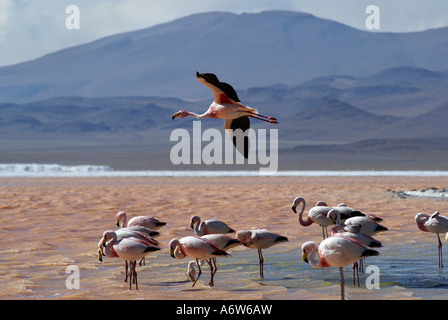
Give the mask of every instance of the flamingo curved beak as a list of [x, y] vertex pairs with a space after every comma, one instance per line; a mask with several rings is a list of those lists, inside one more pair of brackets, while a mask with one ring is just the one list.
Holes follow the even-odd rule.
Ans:
[[306, 263], [310, 263], [309, 262], [307, 258], [308, 254], [304, 251], [302, 251], [302, 260], [306, 262]]
[[172, 115], [172, 120], [173, 120], [178, 117], [179, 117], [179, 112], [177, 112]]
[[296, 208], [297, 207], [293, 205], [291, 208], [294, 212], [295, 213], [297, 214]]
[[116, 224], [119, 228], [120, 224], [119, 226], [119, 221], [120, 220], [116, 219]]
[[174, 251], [174, 249], [172, 248], [170, 248], [170, 252], [169, 253], [171, 257], [175, 258]]
[[101, 262], [103, 262], [102, 257], [103, 255], [102, 250], [99, 249], [98, 252], [98, 260]]

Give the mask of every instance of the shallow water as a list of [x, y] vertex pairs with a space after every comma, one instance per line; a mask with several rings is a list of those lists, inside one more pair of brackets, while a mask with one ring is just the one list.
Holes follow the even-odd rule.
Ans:
[[[436, 235], [422, 232], [415, 226], [414, 217], [417, 212], [431, 213], [437, 209], [443, 215], [448, 215], [448, 200], [433, 198], [400, 198], [393, 191], [433, 187], [447, 188], [448, 177], [220, 177], [198, 178], [188, 177], [162, 178], [146, 177], [142, 178], [0, 178], [0, 227], [3, 236], [0, 245], [0, 299], [161, 299], [165, 300], [188, 299], [287, 299], [340, 299], [339, 272], [337, 268], [315, 269], [301, 260], [300, 245], [307, 240], [321, 241], [321, 228], [316, 225], [301, 227], [290, 207], [293, 198], [299, 195], [307, 199], [307, 210], [319, 200], [335, 205], [344, 202], [353, 207], [380, 215], [390, 230], [375, 237], [384, 243], [379, 256], [366, 258], [365, 266], [374, 265], [379, 267], [380, 289], [366, 289], [366, 281], [370, 274], [360, 274], [361, 287], [353, 287], [351, 265], [344, 268], [347, 299], [448, 299], [448, 253], [444, 253], [446, 269], [438, 270]], [[189, 218], [194, 214], [206, 218], [219, 218], [235, 229], [265, 228], [287, 236], [289, 241], [263, 251], [265, 260], [265, 278], [260, 280], [257, 251], [241, 247], [231, 250], [231, 257], [218, 259], [218, 271], [215, 277], [215, 288], [208, 287], [209, 275], [207, 265], [194, 289], [185, 275], [189, 258], [178, 260], [169, 256], [167, 247], [170, 240], [193, 234], [193, 230], [189, 228]], [[145, 266], [138, 267], [139, 290], [128, 290], [128, 285], [124, 283], [124, 261], [105, 258], [103, 264], [97, 260], [97, 244], [104, 230], [116, 229], [114, 217], [120, 209], [131, 215], [153, 215], [167, 222], [159, 239], [164, 249], [147, 257]], [[66, 280], [72, 273], [66, 273], [67, 266], [77, 266], [80, 272], [80, 289], [67, 289]]]

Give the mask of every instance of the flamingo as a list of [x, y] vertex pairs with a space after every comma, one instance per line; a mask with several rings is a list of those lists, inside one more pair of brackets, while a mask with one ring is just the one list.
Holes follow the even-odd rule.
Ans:
[[209, 286], [214, 286], [214, 275], [216, 272], [216, 263], [213, 263], [212, 258], [223, 256], [231, 256], [227, 252], [220, 248], [214, 243], [202, 238], [195, 236], [189, 236], [179, 239], [175, 238], [170, 241], [169, 245], [170, 251], [170, 255], [174, 258], [178, 258], [187, 256], [191, 258], [196, 260], [198, 268], [198, 276], [192, 285], [193, 288], [202, 273], [202, 271], [199, 265], [199, 260], [206, 260], [210, 267], [211, 277], [209, 284]]
[[[438, 241], [438, 248], [439, 268], [443, 268], [442, 243], [440, 239], [440, 233], [448, 232], [448, 218], [440, 215], [438, 211], [436, 211], [431, 215], [426, 214], [422, 213], [418, 213], [415, 217], [415, 221], [419, 229], [425, 232], [429, 232], [436, 233]], [[447, 235], [447, 241], [448, 239], [448, 233]]]
[[[328, 214], [328, 218], [333, 221], [336, 221], [336, 225], [331, 232], [331, 236], [341, 236], [350, 238], [360, 242], [370, 248], [377, 248], [382, 247], [382, 243], [372, 237], [360, 232], [361, 230], [361, 225], [346, 225], [340, 223], [340, 213], [337, 209], [332, 209]], [[359, 287], [359, 271], [363, 272], [363, 262], [364, 258], [361, 258], [359, 265], [357, 261], [353, 263], [353, 284], [355, 285], [356, 278]]]
[[211, 89], [214, 96], [214, 100], [207, 111], [200, 115], [192, 112], [181, 110], [172, 115], [173, 120], [178, 117], [183, 118], [188, 116], [192, 116], [198, 119], [210, 118], [221, 119], [225, 119], [224, 127], [229, 135], [238, 151], [248, 159], [249, 144], [248, 139], [245, 135], [244, 147], [239, 144], [234, 134], [236, 129], [241, 129], [244, 133], [250, 126], [250, 117], [263, 121], [276, 124], [278, 123], [276, 118], [264, 116], [259, 114], [257, 109], [246, 106], [241, 103], [236, 92], [232, 86], [224, 82], [220, 82], [217, 76], [211, 73], [202, 73], [196, 72], [196, 76], [199, 81]]
[[137, 290], [138, 290], [137, 274], [136, 269], [136, 260], [144, 257], [149, 253], [160, 250], [160, 247], [150, 242], [133, 237], [118, 239], [117, 234], [111, 230], [103, 232], [102, 245], [104, 248], [104, 254], [108, 257], [117, 257], [126, 261], [131, 261], [130, 266], [131, 270], [129, 274], [130, 277], [129, 288], [130, 290], [134, 282]]
[[131, 218], [128, 222], [127, 220], [127, 216], [125, 212], [121, 211], [116, 214], [116, 222], [117, 226], [122, 227], [141, 226], [145, 227], [149, 229], [156, 230], [166, 225], [166, 222], [162, 222], [158, 219], [154, 217], [144, 216], [138, 216]]
[[198, 216], [192, 216], [190, 220], [190, 226], [194, 231], [197, 236], [202, 236], [208, 234], [220, 234], [233, 233], [236, 231], [231, 228], [225, 223], [221, 221], [213, 219], [205, 220], [201, 222], [201, 218]]
[[219, 247], [226, 251], [238, 245], [241, 245], [241, 241], [236, 238], [223, 234], [206, 234], [208, 235], [203, 235], [201, 238], [205, 239], [214, 243]]
[[335, 236], [324, 239], [319, 245], [312, 241], [305, 242], [302, 246], [302, 259], [313, 267], [315, 268], [334, 267], [339, 267], [341, 280], [341, 300], [345, 300], [345, 284], [343, 272], [343, 266], [352, 264], [363, 257], [379, 255], [378, 251], [369, 248], [358, 241], [348, 237], [342, 236]]
[[[146, 241], [153, 245], [158, 246], [159, 242], [152, 238], [152, 236], [157, 236], [160, 234], [157, 232], [143, 227], [137, 226], [133, 226], [135, 227], [130, 227], [118, 229], [119, 230], [114, 231], [117, 237], [117, 241], [126, 238], [136, 238], [142, 241]], [[128, 270], [128, 261], [125, 260], [125, 278], [124, 282], [126, 282], [129, 275]], [[101, 252], [99, 252], [99, 260], [102, 261], [102, 256], [104, 256], [103, 252], [104, 246], [101, 246], [99, 242], [98, 246]], [[144, 259], [143, 257], [138, 265], [142, 265], [141, 263]], [[103, 236], [104, 239], [104, 233]]]
[[348, 226], [351, 225], [360, 226], [361, 228], [361, 232], [367, 235], [372, 236], [380, 232], [388, 231], [388, 228], [380, 224], [373, 219], [369, 217], [361, 216], [358, 216], [347, 219], [344, 223]]
[[[302, 208], [299, 214], [299, 223], [303, 226], [308, 226], [315, 222], [322, 227], [322, 233], [323, 239], [328, 238], [328, 232], [327, 227], [334, 223], [327, 217], [328, 213], [334, 207], [328, 207], [324, 201], [320, 201], [313, 207], [309, 210], [307, 220], [303, 220], [303, 212], [305, 211], [306, 203], [305, 199], [302, 197], [296, 197], [293, 201], [291, 209], [297, 214], [297, 206], [302, 203]], [[343, 209], [343, 212], [340, 212], [340, 218], [342, 222], [350, 217], [363, 214], [359, 211], [348, 208], [352, 210]]]
[[257, 249], [259, 258], [260, 276], [262, 278], [264, 277], [264, 273], [263, 269], [264, 259], [262, 253], [262, 249], [266, 249], [270, 247], [279, 243], [288, 241], [287, 237], [271, 232], [266, 229], [257, 229], [255, 230], [242, 230], [237, 232], [236, 235], [242, 244], [249, 248]]

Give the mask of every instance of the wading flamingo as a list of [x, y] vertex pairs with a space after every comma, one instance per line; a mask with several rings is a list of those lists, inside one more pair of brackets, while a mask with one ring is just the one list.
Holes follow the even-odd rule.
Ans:
[[[303, 219], [303, 214], [305, 210], [306, 206], [306, 200], [302, 197], [296, 197], [293, 201], [291, 209], [297, 214], [297, 205], [302, 204], [298, 219], [300, 224], [305, 227], [315, 223], [319, 224], [322, 228], [322, 235], [323, 239], [328, 238], [328, 232], [327, 227], [334, 223], [327, 217], [328, 213], [334, 207], [328, 207], [324, 201], [320, 201], [313, 207], [309, 210], [308, 215], [306, 220]], [[354, 216], [361, 215], [365, 215], [362, 212], [346, 207], [340, 213], [340, 218], [342, 222], [349, 218]]]
[[126, 212], [121, 211], [116, 214], [116, 222], [117, 226], [122, 227], [141, 226], [145, 227], [149, 229], [156, 230], [166, 225], [166, 222], [162, 222], [158, 219], [154, 217], [144, 216], [138, 216], [131, 218], [128, 222]]
[[199, 216], [192, 216], [190, 220], [190, 226], [194, 231], [197, 236], [202, 236], [208, 234], [220, 234], [233, 233], [236, 231], [231, 228], [225, 223], [221, 221], [213, 219], [210, 219], [202, 221]]
[[238, 97], [237, 93], [231, 85], [219, 81], [216, 75], [211, 73], [202, 73], [196, 72], [196, 76], [199, 81], [211, 89], [214, 96], [214, 100], [207, 111], [201, 115], [191, 112], [180, 110], [172, 115], [172, 119], [178, 118], [184, 118], [188, 116], [192, 116], [198, 119], [210, 118], [221, 119], [225, 119], [224, 126], [238, 151], [246, 158], [248, 158], [249, 146], [248, 136], [244, 136], [244, 145], [238, 142], [237, 136], [233, 134], [236, 129], [241, 129], [244, 134], [250, 126], [250, 122], [249, 117], [271, 123], [278, 123], [276, 118], [260, 115], [256, 109], [243, 105]]
[[132, 237], [120, 239], [117, 238], [117, 234], [111, 230], [103, 232], [102, 244], [104, 248], [104, 255], [108, 257], [117, 257], [126, 261], [130, 261], [130, 270], [129, 275], [130, 279], [129, 284], [129, 289], [133, 288], [131, 283], [135, 283], [136, 288], [138, 291], [138, 285], [136, 267], [136, 260], [140, 259], [152, 252], [160, 250], [160, 247], [147, 241]]
[[[328, 214], [328, 218], [336, 223], [336, 226], [332, 228], [331, 232], [331, 236], [339, 236], [348, 237], [360, 242], [368, 247], [373, 248], [377, 248], [382, 247], [382, 243], [379, 241], [361, 232], [361, 225], [346, 225], [340, 223], [340, 212], [335, 209], [331, 209]], [[363, 260], [366, 258], [361, 258], [358, 265], [357, 261], [353, 263], [353, 285], [356, 285], [356, 279], [359, 287], [359, 272], [363, 273]]]
[[264, 276], [264, 272], [263, 268], [264, 260], [262, 253], [262, 249], [266, 249], [270, 247], [279, 243], [288, 241], [287, 237], [271, 232], [266, 229], [257, 229], [255, 230], [242, 230], [237, 232], [236, 235], [242, 244], [249, 248], [257, 249], [259, 258], [260, 276], [262, 279]]
[[[135, 226], [133, 227], [121, 228], [114, 231], [117, 237], [117, 241], [126, 238], [136, 238], [143, 241], [146, 241], [155, 246], [159, 246], [159, 242], [152, 238], [153, 236], [157, 236], [160, 234], [156, 231], [152, 230], [139, 226]], [[127, 281], [129, 275], [128, 270], [128, 261], [125, 261], [125, 278], [124, 282], [128, 282]], [[143, 257], [138, 265], [142, 265], [142, 261], [144, 261]], [[103, 253], [103, 248], [101, 248], [99, 243], [99, 248]], [[100, 255], [99, 260], [102, 261], [102, 255]], [[104, 239], [104, 233], [103, 236]]]
[[195, 236], [188, 236], [180, 239], [172, 239], [169, 244], [170, 251], [170, 255], [174, 258], [181, 258], [182, 256], [186, 256], [196, 260], [198, 268], [198, 276], [193, 283], [192, 287], [194, 286], [202, 273], [199, 263], [200, 260], [206, 260], [210, 267], [211, 276], [209, 286], [214, 286], [214, 275], [216, 272], [216, 263], [214, 263], [213, 258], [223, 256], [231, 256], [227, 252], [220, 248], [214, 243], [202, 238]]
[[380, 224], [373, 219], [369, 217], [357, 216], [358, 217], [353, 217], [346, 220], [344, 221], [345, 225], [349, 226], [351, 225], [360, 226], [361, 230], [361, 233], [368, 235], [368, 236], [372, 236], [380, 232], [388, 231], [388, 228]]
[[426, 214], [422, 213], [418, 213], [415, 217], [415, 221], [419, 229], [425, 232], [431, 232], [437, 234], [438, 244], [438, 248], [439, 268], [443, 268], [442, 243], [440, 239], [440, 233], [448, 232], [448, 218], [440, 215], [438, 211], [436, 211], [431, 215]]
[[[144, 216], [138, 216], [131, 218], [128, 222], [126, 212], [121, 211], [116, 214], [116, 225], [122, 228], [128, 227], [129, 228], [134, 228], [143, 227], [148, 229], [153, 230], [159, 229], [165, 225], [166, 225], [166, 222], [162, 222], [158, 219], [154, 217]], [[139, 265], [145, 264], [145, 260], [143, 257], [139, 263]], [[152, 231], [143, 231], [149, 233]]]
[[341, 280], [341, 300], [345, 300], [345, 284], [343, 272], [343, 267], [347, 265], [352, 264], [363, 257], [379, 255], [379, 252], [369, 248], [358, 241], [348, 237], [340, 236], [335, 236], [324, 239], [319, 245], [312, 241], [307, 242], [302, 245], [302, 259], [315, 268], [334, 267], [339, 267]]

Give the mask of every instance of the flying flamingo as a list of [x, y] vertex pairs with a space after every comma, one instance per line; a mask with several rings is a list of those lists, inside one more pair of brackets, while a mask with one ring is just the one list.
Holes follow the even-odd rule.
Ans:
[[144, 216], [138, 216], [131, 218], [128, 222], [126, 213], [122, 211], [121, 211], [116, 214], [116, 222], [117, 226], [122, 227], [141, 226], [145, 227], [149, 229], [156, 230], [166, 225], [166, 222], [162, 222], [158, 219], [154, 217]]
[[343, 272], [343, 267], [347, 265], [352, 264], [363, 257], [370, 256], [374, 256], [379, 254], [379, 252], [369, 248], [360, 242], [348, 237], [340, 236], [335, 236], [324, 239], [319, 245], [312, 241], [305, 242], [302, 246], [302, 259], [315, 268], [334, 267], [339, 267], [341, 280], [341, 300], [345, 300], [345, 284]]
[[118, 239], [117, 235], [114, 231], [110, 230], [103, 233], [102, 244], [104, 248], [104, 255], [108, 257], [117, 257], [126, 261], [130, 261], [130, 268], [131, 270], [129, 274], [130, 279], [129, 284], [129, 288], [130, 290], [134, 282], [137, 290], [138, 290], [137, 274], [136, 269], [136, 260], [140, 259], [152, 252], [160, 250], [160, 247], [147, 241], [132, 237]]
[[287, 237], [271, 232], [266, 229], [258, 229], [254, 230], [242, 230], [237, 232], [236, 235], [242, 244], [249, 248], [257, 249], [259, 258], [260, 276], [262, 279], [264, 276], [263, 268], [264, 260], [262, 253], [262, 249], [266, 249], [274, 245], [279, 243], [288, 241]]
[[443, 268], [442, 243], [440, 239], [440, 233], [448, 232], [448, 218], [440, 215], [438, 211], [436, 211], [431, 215], [426, 214], [422, 213], [418, 213], [415, 217], [415, 221], [419, 229], [425, 232], [431, 232], [437, 234], [438, 244], [438, 248], [439, 268]]
[[213, 219], [210, 219], [202, 221], [199, 216], [192, 216], [190, 220], [190, 226], [194, 231], [197, 236], [202, 236], [208, 234], [220, 234], [233, 233], [236, 231], [231, 228], [225, 223], [221, 221]]
[[202, 271], [199, 265], [199, 260], [206, 260], [210, 267], [211, 277], [209, 284], [209, 286], [214, 286], [214, 275], [216, 272], [216, 263], [213, 263], [212, 258], [223, 256], [231, 256], [227, 252], [220, 248], [212, 242], [202, 238], [195, 236], [188, 236], [180, 239], [172, 239], [169, 244], [170, 251], [170, 255], [174, 258], [179, 258], [187, 256], [191, 258], [196, 260], [198, 268], [198, 276], [193, 283], [192, 287], [194, 286], [202, 273]]
[[238, 151], [248, 159], [249, 144], [248, 139], [246, 136], [243, 147], [237, 142], [235, 129], [241, 129], [244, 133], [250, 126], [250, 122], [249, 117], [271, 123], [278, 123], [276, 118], [260, 115], [256, 109], [243, 105], [240, 101], [236, 92], [232, 86], [224, 82], [220, 82], [217, 76], [211, 73], [202, 73], [196, 72], [196, 76], [199, 81], [211, 89], [214, 96], [214, 100], [207, 111], [200, 115], [192, 112], [181, 110], [172, 115], [172, 120], [178, 117], [183, 118], [188, 116], [192, 116], [198, 119], [210, 118], [221, 119], [225, 119], [224, 127], [229, 135]]
[[[327, 217], [328, 213], [334, 207], [328, 207], [324, 201], [320, 201], [313, 207], [309, 210], [308, 215], [306, 220], [303, 219], [303, 212], [305, 211], [306, 203], [305, 199], [302, 197], [296, 197], [293, 201], [291, 209], [297, 214], [297, 206], [302, 203], [302, 208], [299, 214], [299, 223], [303, 226], [308, 226], [315, 222], [322, 227], [322, 233], [323, 239], [328, 238], [328, 232], [327, 227], [334, 223]], [[340, 212], [340, 217], [341, 221], [343, 221], [350, 217], [364, 214], [359, 211], [353, 210], [348, 210], [344, 209], [343, 212]]]

